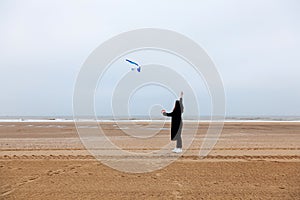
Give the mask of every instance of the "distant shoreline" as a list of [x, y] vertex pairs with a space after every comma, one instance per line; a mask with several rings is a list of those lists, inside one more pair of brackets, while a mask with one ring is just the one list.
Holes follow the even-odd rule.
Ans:
[[[0, 119], [0, 123], [13, 123], [11, 122], [18, 123], [36, 123], [43, 122], [52, 123], [50, 122], [57, 123], [78, 122], [96, 122], [94, 121], [101, 122], [152, 122], [150, 121], [159, 122], [166, 121], [167, 123], [171, 119], [167, 118], [165, 119], [152, 119], [154, 120], [148, 119], [119, 119], [113, 120], [115, 119], [98, 119], [100, 120], [88, 119], [77, 120], [71, 119]], [[226, 119], [222, 122], [227, 123], [232, 123], [239, 122], [244, 123], [253, 122], [257, 123], [262, 122], [262, 123], [266, 122], [271, 123], [271, 122], [275, 123], [286, 122], [300, 122], [300, 119], [288, 120], [279, 120], [259, 119], [261, 120], [253, 119], [246, 119], [248, 120], [242, 119]], [[213, 122], [221, 122], [223, 121], [215, 120], [216, 121], [208, 120], [202, 120], [184, 119], [183, 121], [188, 123], [189, 122], [204, 122], [202, 123], [208, 122], [206, 123]]]

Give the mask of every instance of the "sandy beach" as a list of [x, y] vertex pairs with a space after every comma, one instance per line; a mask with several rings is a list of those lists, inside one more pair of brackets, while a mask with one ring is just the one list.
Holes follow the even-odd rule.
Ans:
[[[166, 167], [149, 173], [124, 173], [111, 168], [99, 162], [85, 149], [80, 140], [73, 122], [0, 122], [0, 174], [1, 178], [0, 187], [0, 199], [300, 199], [300, 122], [226, 122], [218, 142], [208, 156], [201, 160], [198, 155], [200, 147], [208, 127], [208, 123], [201, 122], [191, 146], [178, 160]], [[154, 150], [169, 140], [169, 123], [165, 124], [165, 128], [158, 133], [156, 137], [146, 143], [133, 141], [124, 136], [121, 130], [112, 122], [104, 122], [100, 124], [112, 140], [121, 147], [129, 151], [146, 151]], [[190, 122], [184, 124], [183, 138], [188, 137], [189, 131], [196, 125]], [[146, 122], [139, 122], [140, 127], [145, 126]], [[128, 127], [130, 131], [130, 123]]]

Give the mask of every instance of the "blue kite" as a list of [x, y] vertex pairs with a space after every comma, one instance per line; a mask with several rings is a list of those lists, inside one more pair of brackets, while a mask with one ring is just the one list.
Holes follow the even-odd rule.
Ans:
[[137, 66], [139, 66], [137, 63], [130, 60], [126, 59], [126, 61]]
[[[141, 70], [141, 65], [140, 67], [138, 63], [137, 65], [137, 63], [132, 61], [128, 59], [125, 60], [131, 64], [138, 66], [137, 71], [140, 72]], [[131, 68], [132, 72], [135, 68]]]

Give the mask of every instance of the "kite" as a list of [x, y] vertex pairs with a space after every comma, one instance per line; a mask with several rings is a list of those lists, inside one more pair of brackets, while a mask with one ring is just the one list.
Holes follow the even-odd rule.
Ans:
[[128, 59], [126, 59], [126, 61], [137, 66], [139, 66], [137, 63], [132, 61]]
[[[128, 59], [126, 59], [127, 63], [128, 61], [129, 63], [137, 66], [137, 68], [136, 68], [138, 72], [141, 72], [141, 65], [140, 67], [138, 63], [137, 65], [137, 63], [132, 61]], [[131, 68], [132, 72], [135, 68]]]

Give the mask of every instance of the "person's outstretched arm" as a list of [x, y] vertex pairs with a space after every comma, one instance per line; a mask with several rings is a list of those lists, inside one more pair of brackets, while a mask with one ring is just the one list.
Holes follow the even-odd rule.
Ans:
[[164, 116], [172, 117], [173, 112], [169, 113], [165, 113], [167, 112], [163, 113]]
[[162, 110], [162, 114], [165, 116], [171, 117], [173, 112], [169, 113], [168, 113], [164, 110]]
[[183, 91], [181, 91], [180, 96], [180, 101], [179, 99], [180, 103], [181, 111], [183, 114], [184, 109], [183, 104]]

